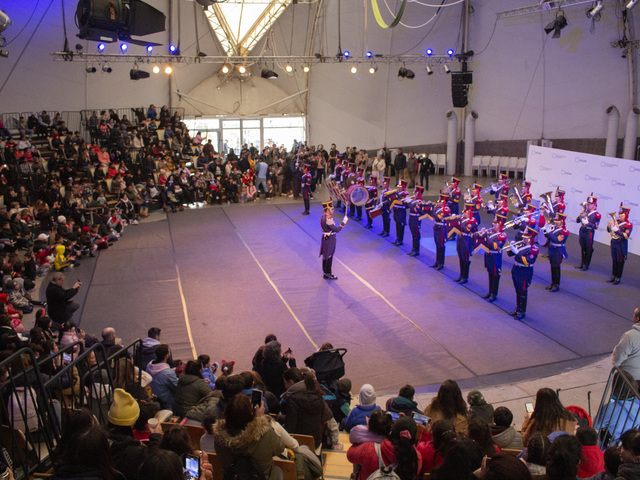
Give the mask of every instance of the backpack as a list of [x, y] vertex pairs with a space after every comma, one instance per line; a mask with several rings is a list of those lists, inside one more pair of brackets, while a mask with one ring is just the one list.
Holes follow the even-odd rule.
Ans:
[[224, 471], [223, 480], [267, 480], [263, 470], [255, 458], [249, 455], [234, 455], [231, 465]]
[[374, 447], [379, 461], [379, 468], [371, 474], [369, 476], [366, 480], [400, 480], [400, 478], [394, 470], [397, 466], [397, 463], [390, 464], [389, 466], [385, 466], [381, 454], [381, 448], [379, 443], [374, 443]]

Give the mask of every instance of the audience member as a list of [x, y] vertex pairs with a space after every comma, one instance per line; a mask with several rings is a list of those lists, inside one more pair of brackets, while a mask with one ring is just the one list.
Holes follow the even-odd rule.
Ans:
[[376, 403], [376, 394], [372, 385], [368, 384], [363, 384], [360, 390], [359, 397], [359, 402], [346, 418], [344, 424], [344, 429], [348, 432], [357, 425], [366, 425], [368, 419], [371, 415], [373, 411], [380, 409], [380, 408]]
[[577, 424], [576, 418], [567, 410], [562, 405], [555, 391], [548, 388], [542, 388], [537, 392], [534, 410], [529, 418], [526, 418], [522, 426], [523, 437], [523, 441], [526, 445], [530, 437], [534, 432], [539, 431], [546, 435], [557, 431], [569, 433], [573, 433]]
[[634, 429], [626, 431], [621, 437], [620, 456], [622, 462], [617, 472], [616, 480], [636, 480], [640, 478], [640, 431]]
[[353, 427], [349, 433], [349, 440], [352, 445], [370, 442], [380, 443], [389, 436], [393, 422], [391, 415], [380, 409], [379, 409], [372, 412], [367, 421], [367, 425], [358, 425]]
[[473, 473], [475, 478], [487, 480], [531, 480], [532, 476], [526, 467], [524, 463], [514, 456], [509, 454], [500, 454], [490, 458], [484, 457], [481, 468]]
[[551, 480], [574, 480], [577, 476], [578, 470], [581, 459], [581, 446], [578, 440], [573, 435], [563, 434], [557, 437], [550, 447], [546, 467], [546, 479]]
[[605, 471], [596, 474], [589, 479], [591, 480], [614, 480], [620, 466], [622, 462], [619, 448], [613, 446], [607, 448], [604, 452], [604, 463]]
[[219, 399], [209, 387], [202, 376], [202, 367], [199, 361], [188, 361], [183, 374], [179, 377], [177, 388], [174, 394], [173, 411], [178, 416], [183, 416], [201, 423], [204, 412], [209, 406], [213, 406], [217, 404]]
[[536, 432], [531, 437], [527, 445], [526, 453], [524, 459], [527, 467], [532, 475], [546, 475], [546, 464], [551, 443], [548, 437], [540, 432]]
[[491, 426], [491, 433], [493, 437], [493, 440], [498, 447], [502, 449], [513, 449], [522, 450], [523, 444], [522, 434], [516, 430], [513, 424], [513, 414], [507, 407], [501, 406], [496, 408], [493, 414], [493, 423]]
[[490, 404], [488, 404], [479, 390], [473, 389], [467, 395], [467, 402], [469, 405], [469, 418], [478, 417], [482, 419], [485, 423], [490, 424], [493, 422], [494, 407]]
[[175, 372], [167, 362], [170, 355], [170, 347], [165, 344], [161, 344], [156, 347], [156, 359], [147, 365], [147, 372], [152, 375], [153, 379], [150, 385], [154, 395], [160, 399], [163, 407], [170, 410], [172, 409], [174, 396], [178, 383], [178, 378]]
[[575, 436], [582, 446], [582, 457], [579, 468], [578, 477], [583, 479], [588, 478], [600, 472], [604, 472], [604, 452], [597, 446], [598, 434], [592, 427], [586, 426], [577, 428]]
[[431, 435], [428, 441], [419, 441], [417, 449], [421, 455], [423, 463], [421, 473], [429, 473], [436, 467], [442, 465], [449, 449], [454, 445], [457, 439], [454, 424], [449, 420], [442, 419], [436, 421], [431, 424]]
[[281, 350], [281, 344], [275, 340], [265, 344], [264, 358], [261, 364], [255, 366], [253, 369], [259, 373], [268, 390], [272, 392], [276, 397], [280, 397], [285, 392], [285, 387], [282, 375], [286, 369], [296, 367], [296, 360], [290, 348], [283, 354]]
[[476, 443], [480, 449], [483, 456], [493, 457], [493, 456], [501, 453], [500, 449], [494, 442], [492, 438], [489, 425], [478, 417], [470, 419], [468, 426], [468, 437]]
[[148, 336], [142, 341], [141, 362], [140, 368], [146, 368], [149, 362], [153, 361], [156, 357], [155, 352], [156, 347], [161, 344], [160, 339], [161, 329], [156, 327], [151, 327], [148, 331]]
[[455, 441], [447, 453], [443, 463], [431, 472], [431, 479], [436, 480], [466, 480], [481, 466], [483, 458], [478, 446], [471, 440], [467, 438], [463, 438]]
[[442, 419], [447, 419], [452, 421], [456, 430], [456, 434], [458, 438], [467, 436], [467, 408], [458, 385], [454, 380], [446, 380], [440, 387], [436, 396], [425, 409], [425, 415], [431, 418], [432, 422]]
[[70, 300], [78, 293], [82, 284], [78, 281], [69, 289], [63, 289], [65, 278], [64, 272], [55, 272], [52, 277], [51, 281], [47, 287], [46, 292], [47, 310], [52, 321], [60, 325], [71, 319], [74, 312], [79, 308], [79, 304]]
[[410, 416], [413, 412], [422, 413], [417, 404], [413, 399], [416, 390], [410, 385], [405, 385], [400, 388], [398, 396], [390, 399], [386, 403], [386, 410], [390, 412], [400, 413]]

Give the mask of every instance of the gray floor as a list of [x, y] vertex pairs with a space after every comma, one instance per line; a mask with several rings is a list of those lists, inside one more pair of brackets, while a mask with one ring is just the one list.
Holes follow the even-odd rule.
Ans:
[[[339, 235], [334, 270], [340, 280], [330, 283], [322, 278], [319, 257], [319, 220], [324, 191], [320, 189], [312, 206], [312, 215], [301, 216], [302, 203], [282, 198], [242, 205], [202, 207], [167, 215], [157, 212], [138, 226], [128, 226], [122, 239], [100, 255], [96, 262], [86, 261], [72, 273], [85, 282], [81, 327], [96, 334], [106, 325], [114, 326], [125, 343], [145, 335], [150, 326], [161, 326], [164, 340], [172, 346], [175, 358], [188, 359], [205, 352], [215, 360], [236, 360], [236, 372], [250, 368], [251, 357], [267, 333], [273, 333], [302, 360], [325, 340], [346, 349], [347, 374], [353, 381], [354, 396], [363, 382], [372, 383], [381, 396], [392, 394], [405, 383], [415, 385], [422, 405], [446, 377], [458, 380], [463, 389], [481, 388], [490, 402], [514, 401], [514, 413], [524, 398], [534, 395], [541, 378], [573, 371], [597, 373], [597, 378], [583, 372], [574, 391], [578, 403], [586, 408], [586, 387], [606, 381], [609, 367], [605, 358], [631, 323], [630, 317], [638, 297], [638, 257], [631, 257], [621, 285], [615, 287], [605, 282], [610, 269], [607, 245], [598, 245], [590, 272], [573, 270], [577, 239], [569, 239], [569, 252], [572, 257], [564, 265], [562, 290], [554, 295], [544, 289], [550, 276], [547, 258], [537, 260], [527, 319], [518, 323], [505, 313], [513, 309], [515, 297], [509, 273], [511, 265], [506, 254], [499, 300], [492, 306], [479, 297], [486, 292], [486, 275], [481, 254], [473, 256], [470, 283], [462, 287], [449, 280], [458, 274], [457, 256], [448, 256], [446, 269], [439, 273], [427, 267], [434, 259], [430, 222], [423, 222], [423, 251], [418, 260], [407, 256], [410, 232], [405, 233], [405, 247], [398, 248], [379, 236], [380, 220], [370, 232], [353, 221]], [[574, 384], [564, 379], [560, 385]]]

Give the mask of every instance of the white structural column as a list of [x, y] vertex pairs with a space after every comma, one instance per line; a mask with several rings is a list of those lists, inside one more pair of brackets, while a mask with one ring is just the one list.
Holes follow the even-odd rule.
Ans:
[[446, 113], [448, 121], [447, 147], [446, 170], [446, 175], [454, 175], [455, 173], [457, 149], [457, 130], [458, 128], [456, 111], [451, 110]]
[[636, 141], [638, 129], [638, 117], [640, 114], [640, 109], [634, 106], [630, 110], [627, 119], [626, 131], [625, 136], [623, 152], [623, 159], [635, 160]]
[[606, 141], [605, 152], [605, 157], [616, 157], [618, 134], [620, 115], [619, 110], [613, 105], [606, 110], [608, 117], [608, 125]]
[[465, 140], [464, 163], [464, 176], [472, 176], [472, 162], [475, 152], [475, 121], [478, 117], [477, 112], [471, 111], [467, 116], [465, 124]]

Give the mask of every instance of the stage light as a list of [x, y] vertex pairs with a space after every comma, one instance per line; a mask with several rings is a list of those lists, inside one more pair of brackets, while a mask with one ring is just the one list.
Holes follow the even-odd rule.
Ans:
[[2, 10], [0, 10], [0, 32], [4, 31], [8, 26], [13, 24], [13, 21], [11, 21], [8, 15]]
[[411, 79], [415, 78], [415, 74], [412, 70], [408, 69], [403, 65], [399, 70], [397, 76], [401, 78], [404, 78]]
[[293, 71], [293, 67], [289, 64], [288, 63], [285, 67], [285, 71], [288, 73], [294, 72]]
[[568, 24], [563, 12], [559, 10], [556, 15], [556, 18], [545, 27], [544, 30], [547, 34], [553, 32], [552, 38], [560, 38], [561, 34], [561, 30], [565, 28]]
[[130, 79], [133, 80], [137, 80], [142, 79], [149, 78], [150, 75], [149, 72], [139, 70], [136, 65], [134, 68], [130, 70]]
[[310, 67], [308, 65], [304, 65], [303, 67], [303, 71], [304, 73], [308, 73], [310, 71]]
[[105, 64], [102, 68], [102, 71], [106, 73], [110, 73], [112, 72], [112, 68], [110, 66], [106, 65]]
[[449, 49], [447, 52], [447, 54], [451, 57], [453, 56], [454, 52], [454, 50], [453, 49]]
[[587, 18], [592, 18], [597, 21], [600, 20], [601, 16], [601, 12], [603, 9], [603, 4], [602, 0], [598, 0], [595, 5], [591, 8], [587, 8], [586, 13]]
[[105, 51], [106, 47], [107, 46], [103, 43], [99, 43], [97, 46], [97, 50], [101, 53]]
[[349, 51], [345, 51], [343, 54], [345, 58], [349, 58], [350, 54], [350, 52]]
[[227, 65], [223, 65], [222, 69], [221, 67], [221, 71], [223, 74], [227, 74], [229, 71], [229, 67]]
[[180, 53], [179, 48], [175, 45], [171, 44], [169, 47], [169, 53], [172, 55], [180, 55]]
[[274, 71], [264, 68], [263, 70], [262, 68], [261, 76], [262, 78], [271, 79], [277, 79], [279, 75]]
[[86, 69], [87, 74], [88, 73], [96, 73], [97, 70], [96, 67], [92, 66], [88, 67]]
[[80, 44], [76, 44], [75, 47], [76, 51], [79, 53], [83, 50], [83, 46]]
[[425, 69], [427, 73], [427, 75], [431, 75], [433, 74], [433, 70], [432, 69], [428, 64], [425, 68]]
[[639, 0], [630, 0], [626, 5], [626, 9], [629, 10], [635, 6], [638, 1]]
[[133, 36], [143, 36], [164, 31], [166, 17], [161, 11], [140, 0], [79, 0], [76, 7], [75, 22], [79, 30], [78, 38], [99, 42], [115, 42], [119, 40], [144, 45], [151, 43], [132, 39]]
[[372, 56], [372, 52], [371, 51], [367, 51], [366, 53], [366, 57], [369, 58], [373, 57]]
[[124, 43], [120, 45], [120, 49], [123, 54], [127, 52], [128, 46], [126, 43]]
[[238, 72], [241, 74], [245, 74], [246, 72], [246, 67], [244, 65], [240, 65], [238, 68]]
[[155, 65], [154, 65], [152, 69], [153, 73], [156, 74], [160, 72], [160, 70], [159, 66]]
[[173, 71], [172, 67], [169, 65], [167, 65], [164, 70], [164, 73], [168, 75], [170, 75]]
[[153, 52], [153, 47], [152, 45], [148, 45], [146, 48], [147, 53], [150, 54]]
[[350, 70], [352, 74], [356, 74], [357, 72], [357, 68], [354, 64], [354, 66], [352, 66]]
[[446, 74], [450, 74], [451, 72], [451, 71], [448, 65], [445, 64], [444, 66], [444, 70]]
[[375, 74], [377, 72], [378, 68], [377, 66], [371, 66], [369, 70], [370, 75], [371, 74]]
[[426, 55], [429, 56], [431, 56], [433, 54], [433, 50], [430, 48], [429, 47], [426, 51]]

